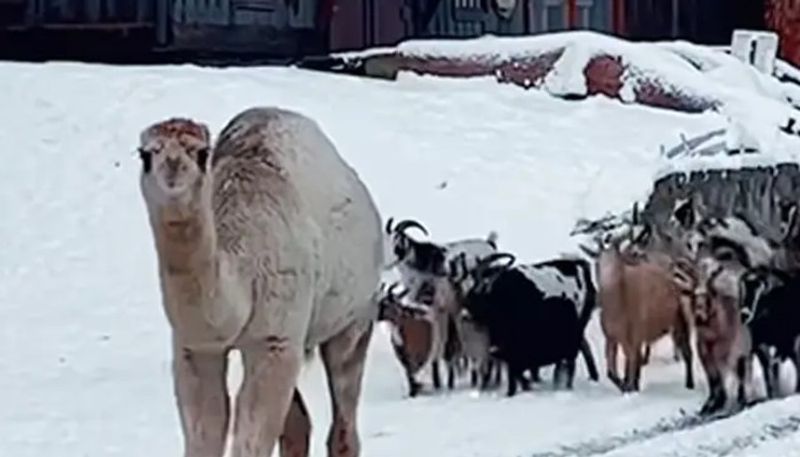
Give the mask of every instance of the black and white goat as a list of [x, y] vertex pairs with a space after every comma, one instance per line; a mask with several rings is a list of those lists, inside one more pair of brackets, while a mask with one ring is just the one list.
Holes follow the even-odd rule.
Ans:
[[385, 226], [385, 233], [390, 241], [393, 260], [388, 264], [387, 269], [397, 267], [402, 284], [412, 292], [412, 299], [423, 302], [428, 302], [433, 299], [433, 292], [434, 282], [447, 276], [447, 267], [458, 257], [463, 257], [466, 269], [473, 269], [479, 260], [497, 251], [497, 235], [496, 231], [491, 231], [486, 238], [470, 238], [440, 243], [416, 240], [406, 232], [414, 227], [429, 237], [427, 229], [416, 220], [402, 220], [393, 226], [393, 218], [389, 218]]
[[[504, 361], [508, 368], [508, 397], [516, 394], [518, 384], [525, 390], [531, 388], [523, 374], [526, 370], [536, 370], [540, 367], [555, 364], [554, 384], [558, 386], [566, 375], [566, 388], [572, 388], [575, 369], [575, 360], [580, 350], [585, 360], [590, 378], [596, 382], [599, 377], [591, 350], [584, 336], [584, 330], [596, 305], [596, 291], [591, 279], [591, 265], [584, 259], [560, 259], [525, 265], [513, 265], [515, 257], [508, 253], [495, 253], [481, 260], [468, 277], [460, 279], [468, 291], [464, 301], [466, 309], [475, 321], [486, 327], [498, 358]], [[495, 264], [502, 259], [508, 260], [505, 264]]]
[[449, 389], [454, 387], [456, 363], [462, 355], [464, 345], [459, 331], [460, 325], [459, 315], [461, 308], [448, 277], [448, 265], [452, 264], [457, 257], [463, 257], [467, 268], [475, 266], [479, 260], [496, 251], [497, 233], [492, 231], [486, 238], [471, 238], [452, 241], [441, 244], [428, 241], [419, 241], [408, 235], [407, 231], [414, 227], [426, 235], [430, 235], [423, 225], [413, 220], [403, 220], [394, 225], [391, 217], [385, 227], [385, 233], [391, 242], [391, 248], [394, 259], [387, 268], [397, 267], [401, 282], [410, 292], [411, 300], [432, 306], [434, 310], [436, 331], [439, 337], [435, 346], [431, 372], [435, 389], [440, 387], [439, 361], [443, 361], [447, 369], [447, 382]]
[[794, 392], [800, 392], [800, 307], [797, 302], [800, 295], [800, 271], [785, 272], [776, 269], [760, 267], [751, 269], [744, 273], [740, 279], [741, 294], [740, 312], [744, 323], [750, 330], [753, 349], [762, 367], [768, 397], [773, 398], [777, 395], [780, 363], [787, 359], [791, 360], [798, 375]]

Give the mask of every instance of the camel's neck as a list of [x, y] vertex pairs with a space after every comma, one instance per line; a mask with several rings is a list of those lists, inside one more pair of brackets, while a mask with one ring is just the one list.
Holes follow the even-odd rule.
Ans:
[[175, 278], [186, 277], [199, 279], [208, 284], [216, 273], [216, 235], [211, 212], [208, 205], [175, 203], [154, 208], [153, 224], [162, 274]]

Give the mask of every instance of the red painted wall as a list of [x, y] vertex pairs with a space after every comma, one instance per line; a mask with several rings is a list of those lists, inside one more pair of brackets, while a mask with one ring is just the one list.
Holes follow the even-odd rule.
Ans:
[[779, 54], [781, 58], [790, 62], [796, 66], [800, 67], [800, 1], [796, 0], [765, 0], [767, 5], [766, 10], [766, 22], [768, 27], [780, 35], [780, 45]]

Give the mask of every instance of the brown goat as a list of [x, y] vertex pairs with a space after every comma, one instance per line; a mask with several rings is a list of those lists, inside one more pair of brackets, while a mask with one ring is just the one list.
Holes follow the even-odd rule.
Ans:
[[392, 344], [395, 354], [403, 368], [407, 379], [410, 397], [416, 397], [422, 385], [415, 377], [431, 360], [436, 336], [432, 314], [432, 309], [421, 307], [415, 307], [403, 304], [402, 300], [408, 292], [408, 289], [398, 295], [393, 292], [399, 284], [393, 284], [389, 289], [384, 291], [379, 302], [379, 313], [378, 320], [390, 323], [392, 331]]
[[[680, 298], [680, 290], [674, 282], [668, 260], [655, 253], [632, 255], [620, 247], [619, 240], [612, 240], [599, 254], [597, 262], [598, 292], [601, 326], [606, 338], [606, 361], [608, 378], [623, 392], [639, 390], [641, 369], [643, 361], [642, 349], [672, 331], [686, 368], [686, 388], [694, 389], [692, 362], [693, 356], [690, 341], [691, 313]], [[619, 376], [617, 370], [617, 345], [622, 346], [626, 364], [624, 382]]]

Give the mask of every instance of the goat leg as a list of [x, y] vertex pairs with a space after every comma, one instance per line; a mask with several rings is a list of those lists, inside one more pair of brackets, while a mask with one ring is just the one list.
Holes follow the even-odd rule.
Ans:
[[[795, 392], [800, 394], [800, 337], [795, 339], [793, 347], [794, 352], [793, 363], [794, 363], [797, 375], [796, 378]], [[777, 375], [776, 380], [777, 382]]]
[[773, 362], [768, 350], [768, 347], [764, 345], [759, 345], [754, 351], [757, 359], [762, 368], [767, 397], [772, 400], [775, 396], [773, 373]]
[[748, 399], [748, 394], [747, 389], [751, 376], [752, 362], [751, 364], [750, 353], [745, 356], [739, 357], [736, 363], [736, 375], [738, 383], [737, 396], [737, 403], [739, 408], [743, 408], [747, 405]]
[[439, 363], [438, 359], [431, 360], [431, 369], [432, 383], [435, 390], [439, 390], [441, 387], [441, 379], [439, 369]]
[[623, 382], [618, 373], [617, 358], [617, 341], [608, 337], [606, 339], [606, 359], [607, 377], [620, 391], [624, 392], [624, 387]]
[[503, 370], [502, 369], [503, 367], [501, 361], [497, 359], [495, 359], [494, 364], [495, 364], [495, 368], [494, 375], [495, 375], [494, 384], [495, 387], [499, 387], [501, 385], [502, 381], [502, 374]]
[[553, 378], [552, 382], [554, 390], [560, 388], [562, 378], [564, 375], [565, 368], [564, 361], [560, 359], [555, 365], [553, 371]]
[[697, 349], [699, 358], [706, 374], [709, 391], [707, 399], [702, 406], [699, 412], [700, 415], [707, 415], [715, 412], [724, 406], [727, 400], [727, 395], [724, 387], [722, 374], [712, 355], [712, 345], [707, 341], [698, 341]]
[[708, 380], [709, 386], [709, 394], [707, 399], [701, 408], [699, 413], [701, 416], [711, 414], [716, 412], [723, 407], [726, 402], [726, 393], [722, 381], [722, 377], [717, 374], [713, 375], [710, 375]]
[[449, 390], [453, 390], [455, 381], [455, 360], [446, 363], [447, 371], [447, 386]]
[[576, 362], [575, 358], [566, 360], [566, 371], [566, 387], [569, 391], [573, 389], [573, 385], [574, 377], [576, 369]]
[[[778, 393], [779, 393], [780, 365], [783, 361], [773, 358], [770, 363], [771, 367], [770, 368], [772, 376], [771, 378], [773, 395], [777, 397]], [[800, 378], [796, 381], [800, 383]]]
[[412, 373], [408, 370], [406, 370], [406, 377], [408, 385], [409, 391], [409, 395], [412, 399], [417, 396], [422, 385], [417, 381]]
[[[676, 363], [682, 359], [680, 358], [685, 358], [686, 354], [683, 349], [681, 341], [683, 337], [675, 332], [672, 332], [673, 350], [673, 359]], [[688, 339], [690, 330], [687, 326], [686, 331]], [[690, 350], [690, 356], [691, 354], [691, 348]]]
[[[520, 370], [519, 374], [519, 378], [518, 381], [523, 391], [527, 391], [526, 392], [531, 390], [531, 384], [529, 380], [524, 374], [524, 370]], [[538, 367], [536, 367], [537, 372], [538, 371]]]
[[540, 383], [541, 381], [541, 377], [539, 371], [539, 366], [532, 368], [529, 370], [531, 374], [531, 381], [536, 383]]
[[623, 351], [625, 359], [625, 373], [622, 388], [624, 393], [635, 391], [637, 386], [637, 369], [640, 365], [641, 361], [641, 344], [632, 344], [627, 342], [623, 344]]
[[679, 351], [684, 362], [685, 366], [685, 387], [690, 390], [694, 389], [693, 358], [690, 336], [690, 331], [689, 322], [686, 321], [684, 315], [680, 315], [676, 326], [673, 330], [671, 334], [675, 350]]
[[522, 370], [519, 365], [515, 362], [507, 362], [507, 373], [508, 371], [507, 380], [508, 387], [507, 390], [507, 396], [512, 397], [516, 394], [517, 388], [517, 383], [522, 377]]
[[589, 379], [596, 382], [599, 381], [599, 373], [592, 353], [591, 348], [585, 336], [583, 336], [580, 345], [579, 349], [586, 365], [587, 371], [589, 375]]
[[651, 345], [649, 344], [645, 344], [644, 347], [643, 355], [641, 359], [641, 361], [642, 365], [646, 365], [650, 363], [649, 362], [651, 351]]

